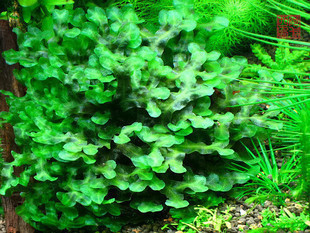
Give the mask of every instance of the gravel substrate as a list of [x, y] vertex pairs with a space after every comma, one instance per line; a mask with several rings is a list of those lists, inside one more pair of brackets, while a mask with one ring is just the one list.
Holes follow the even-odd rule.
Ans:
[[[256, 205], [252, 204], [245, 204], [244, 199], [239, 201], [237, 200], [227, 200], [225, 203], [218, 206], [218, 213], [226, 210], [228, 205], [230, 209], [229, 214], [232, 214], [232, 219], [228, 222], [227, 226], [220, 231], [216, 231], [210, 224], [209, 228], [198, 228], [200, 233], [210, 233], [223, 232], [232, 233], [247, 232], [248, 230], [255, 229], [263, 227], [261, 222], [263, 218], [261, 213], [268, 208], [272, 211], [274, 211], [278, 214], [281, 208], [273, 205], [271, 201], [265, 201], [265, 203]], [[122, 229], [121, 233], [161, 233], [165, 232], [170, 233], [182, 233], [182, 231], [172, 230], [170, 226], [170, 230], [160, 230], [167, 222], [163, 221], [161, 222], [157, 222], [153, 224], [145, 224], [137, 227], [133, 227], [127, 226]], [[286, 209], [297, 216], [299, 216], [302, 211], [303, 213], [303, 207], [299, 203], [291, 202], [288, 198], [286, 201]], [[310, 227], [304, 231], [294, 231], [297, 233], [310, 233]], [[281, 231], [281, 230], [277, 232], [288, 233], [287, 231]]]
[[[262, 205], [258, 204], [258, 205], [244, 203], [244, 199], [239, 201], [238, 200], [228, 199], [222, 204], [218, 205], [218, 214], [223, 211], [227, 210], [228, 205], [230, 210], [228, 213], [232, 215], [232, 218], [220, 232], [234, 233], [245, 232], [252, 229], [261, 228], [262, 226], [262, 212], [268, 208], [272, 211], [279, 213], [281, 208], [273, 205], [271, 201], [267, 201]], [[147, 224], [142, 224], [138, 226], [124, 226], [120, 233], [182, 233], [182, 231], [179, 231], [172, 226], [163, 230], [160, 229], [171, 221], [175, 221], [167, 216], [162, 220]], [[298, 217], [303, 211], [304, 205], [300, 205], [299, 203], [291, 202], [287, 199], [285, 208]], [[209, 228], [198, 228], [200, 233], [216, 233], [220, 231], [216, 231], [210, 224]], [[4, 220], [3, 216], [0, 216], [0, 233], [6, 233]], [[310, 233], [310, 227], [304, 231], [294, 231], [294, 233]], [[76, 231], [82, 233], [93, 233], [95, 232], [83, 231]], [[107, 230], [105, 231], [100, 231], [100, 233], [111, 233]], [[276, 232], [284, 233], [288, 233], [288, 231], [280, 231], [282, 230]]]
[[[239, 201], [234, 199], [228, 199], [222, 204], [218, 205], [218, 214], [223, 211], [227, 210], [228, 205], [230, 210], [228, 213], [232, 215], [232, 217], [226, 225], [220, 232], [234, 233], [245, 232], [252, 229], [261, 228], [262, 226], [261, 222], [263, 218], [261, 213], [268, 208], [272, 211], [279, 213], [281, 208], [276, 206], [270, 201], [265, 201], [265, 203], [256, 205], [252, 204], [248, 204], [244, 203], [245, 198]], [[176, 221], [168, 217], [163, 217], [163, 220], [154, 222], [155, 223], [142, 224], [138, 226], [124, 226], [120, 233], [182, 233], [182, 231], [179, 231], [171, 226], [163, 230], [161, 230], [165, 224], [169, 223]], [[286, 209], [298, 216], [303, 212], [304, 205], [300, 205], [299, 203], [291, 202], [288, 198], [286, 201]], [[220, 231], [216, 231], [210, 224], [209, 228], [198, 228], [200, 233], [216, 233]], [[2, 215], [0, 218], [0, 233], [6, 233], [4, 220]], [[310, 227], [304, 231], [294, 231], [294, 233], [310, 233]], [[89, 233], [93, 233], [95, 232], [83, 231], [79, 231], [78, 232]], [[100, 233], [111, 233], [107, 231], [100, 231]], [[277, 231], [284, 233], [288, 233], [288, 231]]]

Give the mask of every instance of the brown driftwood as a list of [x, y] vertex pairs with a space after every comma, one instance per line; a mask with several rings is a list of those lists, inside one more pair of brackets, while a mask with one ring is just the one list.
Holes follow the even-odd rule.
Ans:
[[[5, 215], [5, 220], [7, 233], [33, 233], [34, 229], [30, 225], [25, 223], [15, 212], [15, 208], [22, 203], [22, 199], [17, 192], [10, 197], [1, 196], [1, 197]], [[0, 56], [0, 90], [11, 91], [15, 95], [20, 97], [25, 94], [24, 88], [17, 82], [13, 75], [13, 70], [19, 68], [19, 65], [12, 65], [10, 66], [6, 64], [2, 56]], [[3, 155], [4, 160], [8, 162], [14, 161], [11, 153], [12, 150], [17, 152], [19, 151], [14, 141], [14, 133], [12, 128], [9, 124], [5, 124], [2, 130], [0, 128], [0, 136], [2, 139], [2, 146], [4, 150]], [[12, 32], [12, 28], [9, 27], [9, 22], [4, 20], [0, 20], [0, 52], [2, 55], [2, 52], [11, 49], [17, 49], [16, 35]], [[7, 111], [10, 109], [6, 103], [4, 95], [0, 94], [0, 111]], [[17, 176], [22, 170], [13, 170]]]

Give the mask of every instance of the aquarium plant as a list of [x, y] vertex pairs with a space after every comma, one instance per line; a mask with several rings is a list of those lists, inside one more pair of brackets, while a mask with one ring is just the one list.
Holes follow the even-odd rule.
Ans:
[[[69, 5], [52, 11], [51, 15], [47, 14], [40, 24], [29, 24], [26, 33], [16, 28], [19, 50], [5, 51], [4, 56], [8, 64], [18, 63], [24, 68], [15, 71], [15, 76], [28, 90], [24, 97], [16, 97], [12, 93], [2, 91], [6, 96], [11, 111], [1, 113], [2, 123], [7, 122], [13, 126], [20, 153], [12, 151], [13, 161], [4, 163], [1, 175], [2, 183], [0, 195], [9, 195], [19, 191], [25, 202], [16, 209], [19, 215], [38, 230], [48, 231], [104, 225], [116, 232], [125, 224], [133, 221], [133, 217], [144, 213], [159, 212], [172, 208], [181, 209], [190, 205], [190, 196], [208, 191], [228, 192], [235, 184], [245, 183], [249, 178], [249, 174], [226, 169], [232, 161], [242, 163], [246, 158], [239, 155], [236, 143], [239, 139], [253, 137], [266, 128], [277, 130], [279, 126], [268, 120], [272, 115], [262, 114], [253, 106], [229, 108], [234, 95], [241, 93], [238, 78], [247, 61], [242, 57], [223, 58], [218, 51], [207, 52], [204, 48], [207, 42], [206, 35], [211, 31], [220, 30], [228, 26], [228, 19], [219, 16], [200, 27], [195, 14], [193, 1], [174, 0], [173, 10], [160, 12], [158, 17], [160, 27], [155, 33], [148, 31], [130, 5], [121, 9], [114, 7], [105, 9], [93, 6], [86, 10]], [[13, 169], [23, 167], [21, 174], [16, 176]], [[251, 100], [260, 96], [252, 95]]]

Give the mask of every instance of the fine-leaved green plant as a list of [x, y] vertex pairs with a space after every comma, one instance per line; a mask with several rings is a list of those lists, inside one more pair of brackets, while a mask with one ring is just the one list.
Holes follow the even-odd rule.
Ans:
[[[254, 72], [248, 72], [252, 67], [244, 69], [242, 76], [246, 77], [240, 79], [241, 83], [247, 83], [258, 89], [261, 95], [260, 101], [250, 101], [236, 106], [255, 105], [258, 103], [267, 105], [272, 104], [272, 108], [269, 108], [267, 112], [278, 111], [282, 112], [274, 120], [274, 122], [282, 123], [283, 127], [279, 131], [274, 131], [272, 135], [273, 141], [277, 148], [277, 150], [281, 150], [281, 154], [289, 157], [297, 153], [300, 158], [301, 156], [300, 168], [293, 171], [299, 173], [298, 187], [293, 192], [293, 196], [298, 197], [309, 197], [309, 172], [308, 168], [309, 160], [309, 156], [307, 144], [307, 138], [308, 132], [307, 121], [309, 113], [309, 103], [310, 99], [309, 88], [309, 74], [297, 70], [303, 67], [309, 70], [308, 66], [304, 65], [308, 63], [309, 54], [306, 50], [300, 53], [302, 59], [296, 59], [293, 66], [288, 65], [292, 70], [283, 70], [279, 69], [275, 71], [273, 77], [269, 74], [273, 69], [255, 66], [257, 67], [252, 70]], [[262, 73], [268, 74], [269, 79], [262, 79]], [[273, 63], [268, 55], [265, 59]], [[295, 70], [295, 76], [293, 76], [293, 70]], [[287, 49], [288, 54], [291, 53]], [[252, 77], [251, 80], [247, 77]]]
[[229, 213], [229, 206], [227, 206], [227, 210], [219, 212], [217, 206], [225, 201], [225, 198], [219, 196], [214, 192], [206, 192], [204, 193], [198, 193], [194, 195], [191, 199], [195, 205], [193, 205], [185, 209], [172, 209], [170, 212], [172, 218], [177, 221], [174, 221], [169, 224], [167, 224], [162, 228], [168, 228], [169, 226], [180, 231], [190, 233], [199, 232], [203, 228], [208, 228], [212, 224], [216, 230], [220, 230], [226, 224], [223, 222], [228, 222], [231, 216]]
[[[253, 33], [265, 33], [271, 30], [273, 21], [271, 17], [264, 9], [265, 5], [264, 1], [260, 0], [242, 1], [244, 0], [219, 0], [215, 1], [211, 0], [194, 0], [194, 6], [195, 12], [200, 19], [199, 20], [202, 24], [207, 22], [215, 16], [221, 16], [226, 17], [229, 21], [229, 26], [223, 29], [209, 35], [208, 42], [205, 49], [209, 52], [213, 50], [217, 50], [226, 55], [231, 54], [235, 50], [242, 48], [245, 44], [246, 38], [236, 31], [231, 28], [241, 29]], [[145, 23], [150, 27], [158, 26], [158, 12], [163, 9], [169, 10], [172, 6], [172, 0], [161, 0], [157, 1], [153, 0], [116, 0], [110, 5], [121, 7], [124, 5], [129, 3], [133, 5], [141, 18], [145, 19]]]
[[[277, 48], [273, 59], [262, 46], [260, 43], [251, 45], [254, 55], [262, 62], [264, 66], [257, 64], [252, 64], [247, 67], [243, 72], [245, 76], [252, 72], [256, 73], [257, 72], [264, 69], [268, 69], [274, 72], [284, 73], [284, 78], [289, 78], [296, 77], [296, 75], [306, 75], [309, 70], [310, 72], [310, 52], [305, 50], [296, 50], [290, 51], [289, 47], [279, 47]], [[283, 43], [279, 42], [280, 45], [284, 45], [288, 46], [288, 43]]]
[[178, 231], [189, 233], [201, 232], [204, 229], [214, 230], [217, 232], [223, 232], [224, 229], [231, 228], [231, 226], [229, 222], [232, 218], [232, 214], [230, 212], [229, 214], [230, 208], [228, 205], [226, 210], [222, 211], [220, 211], [216, 208], [211, 209], [201, 206], [196, 206], [195, 209], [196, 216], [195, 217], [190, 223], [185, 222], [181, 220], [177, 223], [179, 224], [173, 223], [173, 224]]
[[[229, 27], [211, 34], [207, 46], [207, 50], [211, 50], [215, 49], [227, 55], [235, 53], [248, 44], [249, 39], [277, 46], [283, 46], [276, 42], [283, 41], [292, 44], [287, 47], [298, 49], [297, 44], [302, 44], [309, 47], [310, 43], [294, 40], [289, 40], [276, 38], [274, 25], [276, 24], [277, 15], [299, 15], [303, 18], [300, 23], [302, 28], [308, 32], [310, 31], [310, 27], [306, 22], [310, 17], [309, 11], [310, 7], [309, 3], [303, 0], [251, 0], [247, 1], [235, 0], [195, 0], [194, 5], [195, 11], [200, 17], [201, 22], [208, 21], [213, 17], [218, 15], [226, 17], [229, 21]], [[172, 7], [172, 0], [111, 0], [107, 2], [114, 6], [121, 7], [129, 3], [133, 5], [137, 11], [138, 15], [145, 20], [145, 24], [150, 28], [158, 26], [158, 12], [163, 9], [170, 10]]]
[[270, 232], [279, 232], [280, 230], [285, 231], [304, 231], [304, 230], [309, 228], [310, 226], [310, 219], [309, 215], [305, 212], [303, 212], [298, 216], [294, 213], [290, 212], [287, 208], [283, 207], [285, 208], [281, 208], [280, 212], [277, 214], [273, 211], [269, 210], [269, 208], [263, 211], [262, 214], [262, 224], [263, 226], [264, 227], [249, 231], [249, 233]]
[[[297, 154], [293, 154], [291, 157], [283, 159], [281, 166], [279, 168], [276, 160], [275, 151], [272, 146], [270, 138], [269, 137], [268, 142], [269, 151], [267, 150], [266, 145], [260, 141], [256, 142], [252, 140], [252, 146], [250, 147], [243, 145], [252, 158], [258, 161], [259, 168], [260, 170], [257, 175], [252, 175], [250, 179], [252, 181], [239, 187], [235, 187], [233, 191], [234, 195], [238, 198], [246, 196], [250, 197], [245, 201], [248, 203], [254, 202], [254, 201], [262, 203], [267, 200], [273, 200], [278, 203], [284, 203], [285, 198], [288, 197], [287, 191], [292, 189], [291, 184], [299, 174], [298, 168], [300, 167], [300, 158]], [[239, 171], [243, 170], [248, 171], [248, 169], [236, 164], [231, 169]], [[257, 169], [256, 167], [249, 163], [246, 164], [251, 168], [249, 169]]]
[[[151, 212], [159, 212], [168, 208], [180, 209], [189, 206], [190, 197], [208, 190], [225, 192], [230, 190], [234, 184], [246, 182], [250, 177], [247, 173], [227, 170], [232, 161], [242, 162], [245, 158], [239, 156], [236, 141], [240, 139], [255, 136], [262, 127], [274, 129], [279, 126], [268, 120], [268, 114], [262, 115], [249, 106], [228, 110], [234, 92], [239, 86], [236, 81], [247, 62], [245, 58], [239, 57], [228, 58], [215, 51], [209, 53], [204, 50], [207, 41], [205, 35], [211, 31], [227, 27], [227, 20], [219, 16], [202, 27], [198, 26], [193, 10], [193, 1], [175, 0], [173, 10], [159, 12], [159, 30], [153, 33], [144, 28], [131, 6], [105, 9], [91, 6], [86, 12], [82, 9], [68, 6], [64, 9], [56, 9], [42, 20], [41, 24], [29, 25], [26, 34], [15, 28], [18, 39], [19, 51], [10, 50], [5, 52], [4, 56], [8, 64], [20, 63], [24, 68], [15, 72], [16, 78], [27, 87], [27, 94], [19, 98], [6, 91], [11, 111], [1, 113], [2, 119], [13, 125], [17, 143], [22, 153], [11, 152], [15, 161], [4, 163], [1, 175], [3, 181], [0, 191], [0, 195], [10, 195], [14, 192], [20, 192], [25, 201], [16, 211], [24, 220], [41, 231], [47, 231], [103, 225], [116, 232], [125, 224], [132, 221], [133, 215]], [[14, 167], [24, 167], [23, 172], [18, 176], [14, 176]]]
[[309, 129], [310, 123], [310, 113], [309, 109], [304, 109], [304, 110], [300, 112], [301, 117], [300, 128], [301, 132], [300, 139], [302, 154], [303, 152], [301, 163], [302, 164], [301, 171], [301, 175], [302, 179], [300, 181], [300, 191], [299, 195], [303, 195], [309, 203], [310, 199], [310, 127]]

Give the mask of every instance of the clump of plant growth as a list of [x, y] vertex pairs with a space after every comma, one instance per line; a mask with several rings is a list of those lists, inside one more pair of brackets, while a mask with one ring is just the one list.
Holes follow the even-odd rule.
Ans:
[[[250, 183], [245, 186], [249, 186], [248, 191], [253, 194], [255, 192], [252, 188], [259, 190], [249, 200], [257, 199], [262, 201], [272, 195], [279, 196], [277, 189], [282, 193], [282, 202], [287, 195], [293, 198], [304, 198], [309, 199], [309, 166], [310, 157], [308, 153], [309, 149], [307, 145], [309, 130], [307, 126], [309, 111], [309, 86], [309, 48], [305, 46], [291, 51], [287, 43], [280, 42], [274, 56], [267, 53], [265, 49], [259, 44], [252, 45], [253, 53], [261, 60], [264, 65], [254, 64], [248, 65], [242, 72], [240, 80], [241, 85], [251, 85], [260, 92], [260, 100], [236, 101], [241, 104], [233, 106], [245, 106], [261, 104], [270, 114], [274, 111], [281, 113], [272, 121], [284, 125], [281, 129], [271, 134], [273, 147], [269, 142], [269, 150], [260, 145], [261, 150], [256, 153], [260, 157], [269, 157], [269, 160], [264, 159], [263, 164], [265, 168], [262, 167], [263, 174], [259, 177], [254, 177], [254, 185]], [[284, 159], [279, 171], [273, 161], [275, 160], [275, 150], [281, 153], [276, 157]], [[252, 155], [251, 149], [247, 149]], [[280, 183], [282, 188], [277, 187]], [[284, 194], [283, 191], [290, 191]], [[269, 174], [271, 179], [267, 179]], [[260, 197], [263, 192], [266, 193]], [[290, 185], [296, 183], [297, 185]]]
[[[211, 208], [209, 207], [217, 207], [220, 203], [224, 203], [225, 198], [218, 196], [215, 192], [209, 191], [204, 193], [198, 193], [194, 196], [191, 197], [191, 201], [196, 205], [192, 205], [186, 208], [178, 209], [172, 209], [170, 212], [172, 218], [176, 220], [166, 224], [161, 230], [168, 229], [172, 229], [190, 233], [195, 232], [199, 232], [202, 228], [206, 228], [212, 223], [216, 229], [220, 228], [224, 224], [223, 220], [226, 218], [222, 216], [218, 216], [217, 209]], [[204, 224], [207, 220], [211, 222]]]
[[[276, 159], [276, 152], [273, 148], [269, 137], [267, 145], [260, 141], [254, 142], [256, 141], [251, 140], [252, 144], [250, 147], [243, 145], [253, 159], [258, 159], [259, 171], [256, 175], [252, 175], [249, 182], [239, 187], [234, 187], [234, 196], [240, 199], [246, 196], [250, 197], [244, 202], [248, 203], [257, 202], [263, 203], [267, 200], [273, 200], [274, 203], [279, 204], [283, 204], [286, 198], [290, 197], [295, 187], [292, 187], [293, 182], [297, 182], [296, 178], [299, 174], [298, 169], [300, 169], [300, 163], [301, 157], [296, 153], [291, 155], [290, 157], [284, 158], [279, 166]], [[244, 167], [237, 164], [231, 169], [239, 171], [244, 170], [246, 173], [249, 169], [256, 169], [258, 168], [248, 163], [248, 167]]]
[[[194, 0], [194, 6], [195, 12], [200, 19], [199, 21], [202, 25], [210, 21], [213, 17], [218, 16], [226, 17], [229, 21], [229, 26], [220, 30], [209, 34], [208, 42], [205, 48], [208, 53], [213, 50], [217, 50], [226, 55], [231, 54], [233, 50], [239, 49], [245, 45], [245, 37], [233, 29], [235, 28], [254, 33], [264, 33], [269, 32], [273, 26], [272, 22], [274, 21], [264, 8], [266, 8], [266, 3], [261, 0], [253, 0], [249, 1], [237, 0], [221, 0], [217, 1], [205, 0]], [[121, 7], [126, 4], [131, 3], [136, 10], [138, 15], [146, 21], [148, 27], [158, 26], [158, 12], [163, 9], [170, 10], [172, 7], [172, 0], [162, 0], [158, 1], [152, 0], [120, 0], [112, 2], [112, 5]]]
[[310, 52], [308, 49], [302, 50], [293, 50], [292, 52], [288, 46], [290, 44], [286, 43], [279, 42], [279, 46], [276, 50], [274, 56], [274, 60], [272, 57], [260, 44], [255, 44], [251, 45], [254, 55], [264, 64], [262, 65], [258, 64], [254, 64], [248, 65], [248, 67], [243, 71], [243, 75], [250, 75], [257, 72], [261, 70], [269, 70], [275, 72], [283, 73], [285, 78], [294, 78], [298, 75], [306, 75], [310, 70]]
[[292, 231], [304, 231], [305, 229], [309, 229], [310, 225], [310, 218], [308, 214], [304, 210], [300, 215], [296, 215], [296, 214], [289, 211], [290, 210], [284, 207], [285, 208], [281, 208], [280, 212], [279, 213], [269, 210], [269, 208], [263, 211], [262, 214], [262, 223], [263, 227], [249, 231], [250, 233], [269, 232], [278, 232], [281, 230], [294, 232]]
[[[235, 144], [237, 140], [257, 135], [262, 127], [275, 129], [279, 126], [268, 120], [268, 114], [259, 114], [253, 106], [229, 109], [232, 97], [239, 87], [236, 81], [247, 62], [243, 57], [223, 58], [218, 51], [206, 52], [204, 48], [207, 42], [205, 35], [210, 31], [226, 27], [228, 21], [220, 16], [209, 22], [206, 27], [200, 27], [193, 13], [193, 2], [174, 0], [174, 10], [159, 12], [160, 29], [154, 34], [141, 26], [141, 21], [131, 7], [101, 9], [97, 7], [91, 7], [86, 12], [80, 8], [55, 9], [39, 26], [29, 25], [26, 34], [15, 28], [18, 38], [19, 51], [9, 50], [4, 55], [8, 64], [20, 63], [24, 68], [15, 72], [17, 79], [27, 87], [27, 94], [21, 98], [7, 92], [10, 111], [1, 113], [3, 120], [13, 125], [17, 143], [22, 153], [11, 152], [15, 161], [3, 164], [1, 195], [10, 195], [14, 192], [20, 192], [25, 201], [16, 211], [24, 220], [41, 231], [59, 230], [89, 226], [103, 225], [116, 232], [134, 216], [144, 213], [157, 212], [171, 208], [179, 209], [189, 206], [191, 197], [208, 190], [225, 192], [230, 190], [234, 184], [247, 182], [250, 174], [228, 170], [229, 163], [246, 159], [239, 156]], [[14, 173], [14, 167], [25, 168], [18, 178]]]

